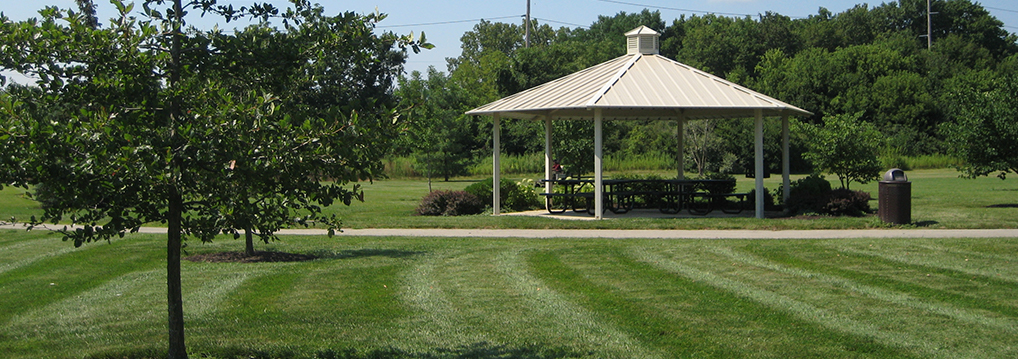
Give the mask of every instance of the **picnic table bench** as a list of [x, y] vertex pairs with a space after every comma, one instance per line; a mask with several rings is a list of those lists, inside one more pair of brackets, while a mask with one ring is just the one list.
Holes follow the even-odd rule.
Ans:
[[[602, 181], [605, 188], [603, 192], [605, 209], [617, 214], [626, 213], [634, 209], [638, 198], [642, 199], [647, 205], [656, 207], [661, 213], [676, 214], [686, 208], [691, 214], [705, 215], [718, 208], [725, 213], [733, 214], [741, 212], [749, 193], [720, 193], [703, 190], [706, 184], [732, 183], [732, 180], [692, 180], [664, 179], [660, 180], [650, 179], [637, 180], [627, 179], [611, 179]], [[562, 213], [571, 208], [575, 212], [586, 212], [594, 215], [594, 181], [590, 179], [557, 179], [553, 180], [543, 180], [539, 182], [562, 186], [562, 192], [539, 193], [546, 199], [546, 209], [551, 213]], [[726, 206], [729, 198], [738, 198], [735, 207]]]

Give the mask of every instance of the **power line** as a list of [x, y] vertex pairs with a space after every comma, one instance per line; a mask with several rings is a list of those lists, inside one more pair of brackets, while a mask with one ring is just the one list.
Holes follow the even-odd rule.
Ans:
[[698, 13], [709, 14], [715, 14], [735, 16], [754, 16], [751, 14], [728, 13], [720, 12], [716, 12], [700, 10], [687, 9], [666, 7], [657, 5], [652, 5], [635, 3], [613, 0], [596, 0], [603, 2], [642, 7], [649, 8], [670, 10], [677, 11]]
[[1009, 12], [1018, 13], [1018, 10], [1014, 10], [999, 8], [992, 7], [986, 6], [982, 6], [986, 9], [990, 9], [993, 10]]
[[380, 28], [411, 27], [412, 26], [424, 26], [443, 25], [459, 23], [477, 22], [481, 21], [492, 20], [497, 20], [513, 18], [519, 18], [519, 15], [511, 15], [513, 16], [508, 16], [489, 18], [472, 19], [464, 20], [458, 20], [438, 22], [426, 23], [409, 24], [391, 25], [381, 25], [376, 27]]
[[587, 25], [583, 25], [572, 23], [553, 20], [541, 18], [536, 18], [536, 17], [533, 19], [546, 22], [551, 23], [574, 26], [582, 28], [587, 28], [588, 26]]
[[[708, 14], [714, 14], [744, 17], [748, 16], [750, 17], [758, 15], [760, 14], [729, 13], [701, 10], [676, 8], [654, 5], [635, 3], [613, 0], [596, 0], [596, 1], [642, 7], [647, 8], [668, 10], [697, 13]], [[804, 19], [809, 18], [802, 16], [794, 16], [782, 15], [795, 19]]]

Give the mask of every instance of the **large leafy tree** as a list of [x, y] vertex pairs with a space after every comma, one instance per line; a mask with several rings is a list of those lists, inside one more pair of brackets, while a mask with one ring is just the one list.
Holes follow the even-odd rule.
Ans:
[[984, 91], [974, 87], [959, 90], [955, 95], [960, 103], [968, 104], [959, 108], [956, 121], [944, 125], [951, 153], [964, 160], [964, 165], [959, 168], [967, 177], [973, 178], [996, 173], [999, 178], [1004, 179], [1008, 173], [1018, 173], [1018, 86], [1015, 75], [996, 80], [992, 90]]
[[[62, 232], [75, 245], [121, 237], [146, 223], [159, 222], [167, 224], [167, 286], [170, 358], [186, 358], [180, 276], [180, 252], [187, 236], [210, 242], [217, 234], [256, 230], [269, 239], [279, 228], [319, 221], [332, 230], [339, 226], [337, 218], [322, 216], [322, 208], [337, 202], [348, 203], [361, 195], [352, 181], [374, 178], [380, 170], [378, 160], [398, 124], [386, 98], [408, 50], [428, 45], [409, 36], [373, 32], [375, 23], [385, 16], [345, 14], [335, 17], [324, 16], [322, 8], [300, 0], [282, 14], [269, 4], [238, 8], [218, 5], [214, 0], [153, 0], [144, 2], [143, 19], [133, 18], [133, 6], [114, 0], [120, 15], [100, 28], [89, 15], [49, 8], [40, 12], [42, 19], [13, 22], [0, 17], [0, 67], [39, 77], [35, 86], [12, 86], [0, 98], [0, 183], [24, 187], [33, 184], [44, 185], [52, 200], [41, 218], [31, 218], [30, 224], [71, 222]], [[218, 14], [231, 21], [250, 15], [264, 20], [281, 15], [286, 31], [260, 26], [227, 39], [219, 32], [203, 32], [185, 25], [187, 11]]]

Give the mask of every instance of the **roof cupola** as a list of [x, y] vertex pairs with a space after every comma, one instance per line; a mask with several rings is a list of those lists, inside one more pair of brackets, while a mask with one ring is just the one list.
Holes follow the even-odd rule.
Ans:
[[654, 55], [659, 54], [659, 45], [658, 41], [660, 34], [652, 29], [643, 25], [624, 34], [627, 36], [627, 54], [631, 55], [635, 54]]

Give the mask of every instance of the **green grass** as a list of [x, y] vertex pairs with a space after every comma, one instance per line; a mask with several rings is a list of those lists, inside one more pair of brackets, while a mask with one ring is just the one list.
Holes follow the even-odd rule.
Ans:
[[[453, 217], [415, 216], [415, 209], [430, 189], [426, 180], [380, 180], [372, 183], [362, 183], [365, 194], [365, 202], [354, 202], [351, 206], [337, 205], [327, 208], [327, 213], [335, 213], [342, 219], [344, 228], [534, 228], [593, 229], [597, 228], [620, 229], [819, 229], [874, 228], [888, 227], [874, 216], [858, 217], [797, 219], [787, 218], [759, 220], [752, 218], [687, 218], [657, 219], [623, 218], [601, 221], [566, 221], [544, 218], [481, 215]], [[942, 169], [908, 171], [907, 175], [912, 183], [912, 225], [906, 227], [945, 228], [1018, 228], [1018, 182], [990, 177], [974, 179], [959, 178], [957, 171]], [[32, 215], [42, 215], [37, 203], [25, 198], [19, 189], [6, 188], [0, 192], [0, 221], [14, 216], [23, 220]], [[449, 182], [435, 181], [430, 185], [433, 190], [461, 190], [477, 179], [464, 178]], [[878, 183], [872, 182], [864, 185], [855, 183], [850, 188], [869, 192], [873, 198], [871, 208], [877, 208]], [[749, 192], [754, 186], [753, 179], [738, 176], [737, 191]], [[780, 176], [775, 175], [764, 180], [766, 189], [773, 191], [780, 186]], [[615, 174], [654, 174], [671, 177], [675, 175], [665, 171], [628, 171]], [[510, 176], [514, 181], [523, 178], [541, 178], [538, 174]], [[836, 176], [827, 176], [838, 187]], [[793, 180], [803, 176], [793, 174]]]
[[[259, 249], [321, 255], [320, 260], [298, 263], [182, 263], [188, 347], [195, 358], [669, 358], [678, 357], [747, 358], [1012, 358], [1018, 354], [1018, 266], [1018, 239], [680, 240], [445, 239], [430, 238], [287, 237]], [[165, 356], [164, 239], [153, 235], [134, 235], [108, 243], [90, 244], [78, 249], [47, 232], [0, 231], [3, 270], [0, 274], [0, 350], [6, 358], [137, 358]], [[242, 249], [243, 241], [222, 238], [211, 244], [191, 243], [189, 254]], [[37, 259], [17, 262], [15, 252]]]
[[25, 189], [21, 188], [5, 186], [0, 191], [0, 223], [10, 221], [12, 218], [22, 220], [26, 220], [33, 216], [42, 216], [42, 211], [37, 202], [29, 198]]

